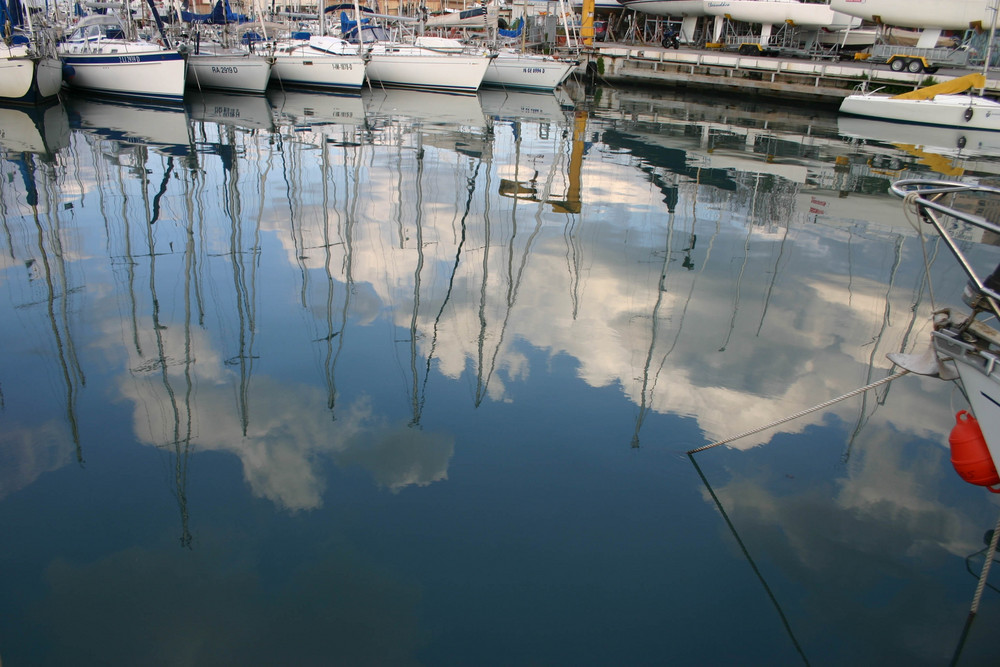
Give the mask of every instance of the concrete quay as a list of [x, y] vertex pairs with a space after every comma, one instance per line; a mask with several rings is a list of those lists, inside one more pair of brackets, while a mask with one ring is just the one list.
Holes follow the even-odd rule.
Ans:
[[[928, 79], [939, 82], [967, 74], [972, 70], [942, 69], [933, 75], [923, 73], [895, 72], [883, 65], [871, 66], [863, 62], [763, 56], [749, 56], [716, 50], [676, 49], [608, 42], [582, 52], [579, 71], [584, 77], [594, 76], [599, 81], [672, 87], [684, 87], [706, 89], [734, 94], [807, 101], [836, 107], [843, 98], [853, 93], [866, 78], [871, 89], [886, 86], [904, 90], [920, 87]], [[988, 77], [985, 95], [993, 97], [1000, 97], [1000, 79]]]

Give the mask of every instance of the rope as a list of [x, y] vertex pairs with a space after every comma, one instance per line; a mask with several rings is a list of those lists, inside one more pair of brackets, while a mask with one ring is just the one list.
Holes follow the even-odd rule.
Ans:
[[997, 550], [998, 544], [998, 537], [1000, 537], [1000, 517], [998, 517], [998, 521], [992, 535], [990, 544], [986, 556], [982, 573], [979, 580], [970, 611], [971, 615], [977, 613], [979, 604], [984, 590], [989, 571]]
[[[904, 199], [904, 205], [903, 209], [906, 220], [917, 233], [920, 240], [924, 263], [925, 276], [930, 276], [930, 266], [923, 234], [923, 226], [919, 220], [914, 220], [911, 216], [911, 211], [919, 217], [921, 214], [918, 205], [920, 194], [917, 190], [907, 194]], [[932, 282], [927, 280], [928, 288], [931, 303], [932, 311], [936, 310], [935, 299]]]
[[975, 619], [991, 566], [996, 553], [1000, 534], [1000, 516], [993, 532], [982, 570], [973, 599], [969, 614], [964, 625], [960, 639], [950, 664], [953, 667], [957, 664], [969, 634], [973, 620]]
[[908, 370], [904, 369], [892, 375], [865, 386], [861, 387], [843, 395], [794, 414], [784, 418], [725, 439], [688, 451], [689, 456], [753, 434], [798, 418], [869, 390], [898, 378], [908, 373]]

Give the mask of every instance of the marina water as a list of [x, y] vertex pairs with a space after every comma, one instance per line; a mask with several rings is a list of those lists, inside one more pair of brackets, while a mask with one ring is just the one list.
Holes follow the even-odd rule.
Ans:
[[[908, 139], [841, 125], [832, 111], [671, 93], [572, 86], [549, 95], [488, 91], [466, 96], [370, 89], [354, 97], [274, 90], [265, 97], [195, 93], [183, 107], [144, 107], [76, 96], [41, 110], [0, 109], [0, 521], [3, 527], [0, 657], [8, 665], [474, 665], [943, 664], [954, 653], [982, 563], [983, 533], [996, 521], [997, 501], [960, 480], [948, 464], [947, 432], [963, 402], [948, 383], [914, 376], [689, 459], [686, 451], [796, 413], [893, 373], [885, 354], [926, 345], [930, 313], [958, 295], [965, 278], [910, 223], [886, 187], [901, 177], [996, 178], [1000, 157], [983, 138]], [[1000, 596], [989, 587], [960, 664], [991, 664]], [[994, 239], [969, 236], [967, 252], [996, 263]]]

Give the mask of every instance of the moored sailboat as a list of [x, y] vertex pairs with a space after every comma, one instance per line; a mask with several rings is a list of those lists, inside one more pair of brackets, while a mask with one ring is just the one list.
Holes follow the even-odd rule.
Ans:
[[70, 88], [110, 95], [164, 101], [180, 102], [183, 98], [186, 79], [186, 64], [181, 52], [170, 47], [164, 38], [163, 44], [138, 38], [133, 29], [114, 14], [95, 14], [82, 18], [67, 40], [57, 48], [64, 65], [64, 80]]
[[[58, 94], [62, 83], [62, 70], [60, 62], [41, 33], [36, 34], [30, 25], [30, 13], [25, 11], [19, 0], [0, 0], [0, 26], [4, 26], [5, 32], [0, 47], [0, 102], [36, 104], [52, 99]], [[29, 23], [25, 32], [25, 22]]]
[[338, 89], [360, 89], [365, 80], [366, 64], [357, 47], [340, 38], [326, 35], [312, 35], [304, 34], [278, 40], [275, 45], [271, 78], [280, 85]]
[[898, 122], [962, 128], [966, 129], [1000, 131], [1000, 103], [980, 95], [962, 93], [973, 88], [982, 88], [985, 84], [985, 78], [982, 74], [974, 73], [948, 81], [894, 96], [877, 92], [861, 92], [850, 95], [841, 101], [840, 112], [844, 114], [874, 118]]
[[341, 13], [341, 32], [344, 38], [359, 45], [368, 58], [366, 69], [368, 80], [383, 86], [456, 92], [475, 92], [482, 83], [492, 56], [480, 50], [470, 50], [458, 40], [444, 38], [418, 37], [408, 40], [390, 39], [386, 31], [379, 26], [369, 24], [369, 19], [365, 17], [359, 37], [357, 22], [349, 20], [346, 13]]

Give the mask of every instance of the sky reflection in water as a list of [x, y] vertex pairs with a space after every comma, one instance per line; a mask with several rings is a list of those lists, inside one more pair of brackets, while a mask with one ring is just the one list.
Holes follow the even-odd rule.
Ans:
[[[3, 252], [0, 261], [0, 515], [6, 528], [0, 657], [12, 664], [885, 664], [941, 664], [955, 649], [976, 582], [964, 564], [996, 517], [996, 501], [957, 479], [943, 444], [961, 399], [943, 382], [912, 377], [689, 460], [683, 452], [803, 410], [892, 373], [886, 353], [924, 347], [932, 305], [920, 240], [885, 187], [894, 179], [917, 175], [990, 178], [1000, 169], [988, 137], [914, 136], [888, 137], [885, 128], [848, 127], [832, 113], [656, 92], [571, 88], [555, 96], [491, 91], [470, 97], [380, 90], [349, 97], [273, 91], [266, 98], [197, 94], [183, 110], [142, 108], [76, 97], [33, 118], [22, 110], [1, 110]], [[984, 665], [1000, 599], [989, 589], [963, 659]], [[933, 299], [953, 304], [962, 275], [930, 244]], [[973, 257], [996, 262], [997, 248], [969, 239]]]

